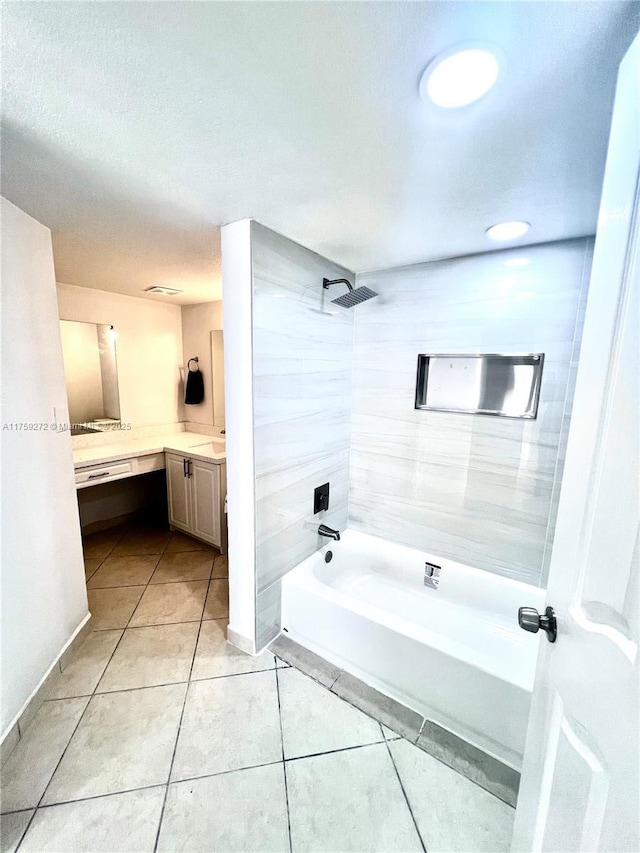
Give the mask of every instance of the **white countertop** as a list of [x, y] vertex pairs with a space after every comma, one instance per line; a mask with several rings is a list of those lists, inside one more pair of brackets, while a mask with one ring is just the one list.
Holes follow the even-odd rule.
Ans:
[[169, 451], [181, 453], [188, 452], [190, 458], [222, 464], [226, 459], [224, 441], [217, 437], [184, 431], [150, 437], [125, 439], [117, 443], [98, 445], [89, 448], [75, 449], [73, 453], [75, 470], [93, 465]]

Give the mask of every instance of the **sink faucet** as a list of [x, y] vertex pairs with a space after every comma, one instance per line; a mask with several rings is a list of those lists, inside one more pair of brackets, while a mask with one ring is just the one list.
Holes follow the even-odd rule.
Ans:
[[340, 541], [340, 534], [338, 530], [335, 530], [329, 527], [324, 524], [321, 524], [318, 529], [318, 535], [325, 537], [330, 538], [336, 541]]

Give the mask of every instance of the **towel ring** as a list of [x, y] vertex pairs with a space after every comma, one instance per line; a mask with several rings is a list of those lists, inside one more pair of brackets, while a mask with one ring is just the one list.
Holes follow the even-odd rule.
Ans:
[[[198, 357], [195, 357], [188, 360], [188, 370], [191, 372], [199, 372], [199, 361]], [[196, 366], [195, 370], [191, 370], [191, 362], [195, 362]]]

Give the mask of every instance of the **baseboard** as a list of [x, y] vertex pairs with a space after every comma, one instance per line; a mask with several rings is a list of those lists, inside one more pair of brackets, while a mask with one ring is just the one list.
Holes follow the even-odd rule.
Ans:
[[392, 698], [387, 696], [350, 673], [329, 662], [282, 634], [270, 645], [270, 650], [283, 660], [308, 675], [347, 702], [433, 757], [511, 806], [515, 807], [517, 798], [520, 775], [517, 771], [472, 745]]
[[92, 617], [89, 612], [84, 618], [60, 652], [48, 670], [3, 735], [0, 741], [0, 761], [2, 766], [25, 733], [40, 707], [46, 699], [54, 680], [68, 665], [72, 656], [83, 643], [91, 631], [91, 621]]
[[227, 630], [227, 640], [231, 645], [250, 655], [255, 656], [257, 655], [253, 639], [240, 634], [232, 629], [228, 625]]
[[82, 535], [88, 535], [110, 529], [116, 527], [134, 520], [138, 514], [138, 511], [132, 511], [113, 518], [98, 520], [89, 523], [82, 527]]

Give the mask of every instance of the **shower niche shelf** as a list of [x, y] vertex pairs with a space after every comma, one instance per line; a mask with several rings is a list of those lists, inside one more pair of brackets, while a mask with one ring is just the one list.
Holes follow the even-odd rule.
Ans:
[[415, 408], [435, 411], [490, 415], [511, 418], [535, 419], [537, 414], [544, 357], [544, 353], [507, 355], [506, 354], [422, 354], [418, 355]]

